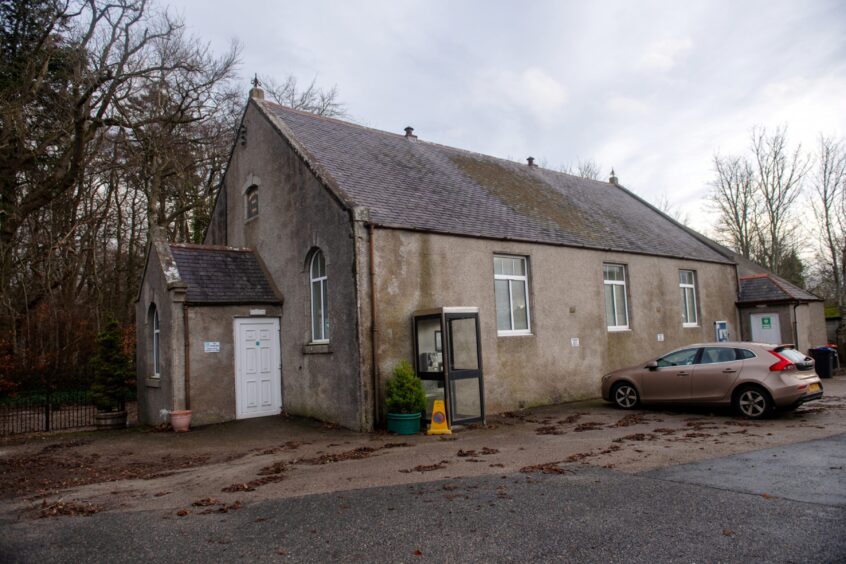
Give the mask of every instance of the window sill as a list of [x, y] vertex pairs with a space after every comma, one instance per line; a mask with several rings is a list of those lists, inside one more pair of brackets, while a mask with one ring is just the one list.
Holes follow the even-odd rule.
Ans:
[[145, 383], [146, 387], [153, 388], [160, 388], [161, 386], [161, 378], [159, 377], [148, 377], [145, 379]]
[[245, 218], [244, 223], [246, 225], [252, 222], [257, 220], [259, 217], [259, 215], [255, 215], [255, 216]]
[[614, 327], [607, 327], [608, 334], [609, 333], [631, 333], [631, 328], [627, 327], [622, 327], [618, 328]]
[[683, 324], [683, 328], [698, 328], [701, 326], [698, 324]]
[[327, 342], [328, 343], [308, 343], [303, 346], [303, 354], [332, 354], [331, 344]]
[[498, 337], [530, 337], [535, 335], [529, 331], [498, 331], [497, 334]]

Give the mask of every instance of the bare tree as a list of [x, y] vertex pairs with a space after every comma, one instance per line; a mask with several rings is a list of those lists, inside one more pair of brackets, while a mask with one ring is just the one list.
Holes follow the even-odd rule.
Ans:
[[684, 213], [673, 204], [670, 201], [666, 193], [662, 193], [656, 200], [653, 205], [659, 210], [681, 224], [688, 225], [689, 221], [688, 215]]
[[771, 135], [763, 128], [754, 128], [752, 134], [752, 147], [760, 206], [758, 211], [756, 233], [758, 240], [758, 261], [764, 266], [778, 273], [782, 272], [783, 262], [788, 259], [795, 244], [796, 228], [794, 204], [801, 192], [804, 177], [809, 168], [809, 159], [803, 155], [800, 144], [791, 150], [787, 147], [786, 128], [779, 128]]
[[744, 158], [736, 156], [722, 157], [716, 154], [713, 159], [716, 177], [712, 183], [710, 199], [719, 214], [718, 223], [718, 230], [723, 241], [743, 256], [752, 259], [755, 251], [755, 220], [757, 212], [755, 177], [751, 164]]
[[[184, 23], [152, 5], [153, 0], [0, 0], [0, 185], [0, 389], [28, 378], [58, 380], [86, 374], [83, 369], [100, 321], [110, 315], [125, 323], [131, 336], [132, 305], [143, 267], [148, 229], [162, 227], [173, 241], [201, 241], [211, 213], [211, 205], [223, 175], [243, 107], [243, 94], [233, 83], [238, 57], [237, 44], [218, 57], [207, 46], [184, 33]], [[312, 85], [300, 92], [294, 79], [288, 79], [279, 90], [293, 106], [324, 115], [337, 115], [344, 110], [334, 88], [325, 92]]]
[[718, 229], [723, 241], [742, 255], [798, 284], [802, 285], [803, 267], [797, 251], [798, 225], [795, 206], [801, 193], [809, 161], [798, 145], [791, 150], [788, 146], [786, 128], [780, 128], [770, 135], [764, 128], [756, 127], [751, 131], [750, 155], [714, 156], [715, 178], [712, 183], [711, 202], [718, 213]]
[[[147, 0], [47, 0], [40, 2], [14, 0], [4, 5], [2, 28], [5, 61], [0, 92], [2, 103], [2, 128], [0, 132], [0, 245], [9, 245], [20, 227], [29, 216], [75, 186], [84, 172], [89, 144], [101, 129], [109, 123], [115, 102], [130, 95], [138, 79], [168, 70], [147, 58], [149, 46], [173, 33], [180, 26], [166, 14], [147, 14]], [[19, 33], [20, 29], [30, 30], [24, 35]]]
[[293, 76], [288, 76], [282, 83], [269, 76], [260, 76], [260, 81], [269, 96], [276, 102], [291, 108], [329, 117], [342, 117], [346, 115], [346, 108], [339, 100], [338, 92], [336, 85], [327, 90], [319, 88], [314, 78], [305, 88], [300, 88], [297, 79]]
[[846, 275], [846, 142], [820, 135], [812, 181], [816, 197], [812, 202], [815, 215], [817, 219], [821, 243], [822, 266], [824, 270], [824, 277], [829, 279], [833, 299], [841, 312], [841, 316], [846, 317], [846, 298], [844, 284]]
[[588, 159], [584, 160], [578, 159], [575, 165], [571, 164], [567, 164], [560, 167], [560, 171], [565, 173], [584, 178], [594, 180], [600, 180], [602, 167], [593, 159]]

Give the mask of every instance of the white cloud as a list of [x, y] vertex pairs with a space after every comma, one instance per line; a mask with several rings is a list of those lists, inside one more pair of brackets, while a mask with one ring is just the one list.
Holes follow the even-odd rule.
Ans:
[[646, 114], [650, 109], [649, 105], [635, 98], [624, 96], [613, 96], [608, 101], [606, 105], [609, 110], [622, 114]]
[[521, 109], [539, 119], [547, 118], [557, 113], [564, 108], [568, 100], [568, 93], [566, 87], [545, 71], [536, 67], [530, 67], [518, 73], [510, 71], [490, 70], [483, 72], [477, 77], [475, 91], [476, 97], [485, 102]]
[[644, 70], [665, 72], [670, 70], [676, 66], [681, 58], [692, 48], [694, 42], [689, 38], [670, 38], [652, 42], [647, 47], [639, 62], [638, 67]]

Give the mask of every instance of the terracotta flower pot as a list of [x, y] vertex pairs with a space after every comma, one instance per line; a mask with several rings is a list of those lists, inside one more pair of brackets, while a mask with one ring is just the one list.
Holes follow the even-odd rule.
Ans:
[[170, 412], [170, 420], [172, 428], [176, 432], [187, 432], [189, 429], [192, 412], [189, 410], [178, 410]]

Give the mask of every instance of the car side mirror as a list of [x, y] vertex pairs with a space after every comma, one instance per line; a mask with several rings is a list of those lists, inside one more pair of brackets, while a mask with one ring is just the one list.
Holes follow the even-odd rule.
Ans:
[[657, 370], [658, 366], [657, 361], [654, 361], [654, 360], [647, 363], [646, 368], [650, 370], [651, 371]]

